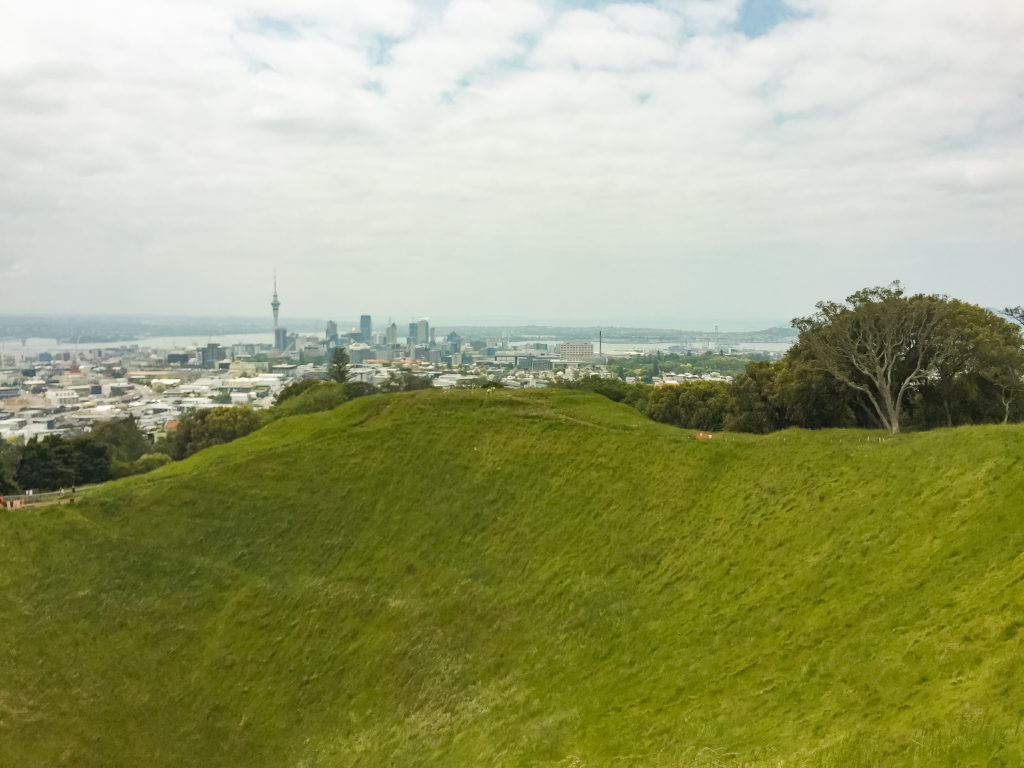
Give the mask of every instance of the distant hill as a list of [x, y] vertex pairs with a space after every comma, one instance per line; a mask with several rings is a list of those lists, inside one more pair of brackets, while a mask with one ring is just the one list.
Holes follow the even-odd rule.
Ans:
[[37, 511], [0, 511], [0, 766], [747, 766], [1020, 766], [1024, 707], [1024, 428], [976, 427], [890, 437], [861, 431], [783, 432], [765, 437], [729, 435], [702, 442], [595, 395], [564, 391], [509, 392], [425, 392], [361, 398], [328, 413], [282, 419], [250, 436], [140, 477], [112, 483], [83, 503]]

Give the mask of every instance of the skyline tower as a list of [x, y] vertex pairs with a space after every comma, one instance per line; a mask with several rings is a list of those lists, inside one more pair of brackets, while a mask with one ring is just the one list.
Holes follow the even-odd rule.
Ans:
[[278, 297], [276, 281], [276, 271], [274, 274], [274, 290], [271, 305], [273, 312], [275, 337], [278, 329], [278, 322], [280, 302]]

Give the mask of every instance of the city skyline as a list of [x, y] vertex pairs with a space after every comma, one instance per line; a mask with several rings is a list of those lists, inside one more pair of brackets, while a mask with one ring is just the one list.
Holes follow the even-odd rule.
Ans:
[[381, 317], [435, 316], [441, 322], [767, 327], [813, 311], [813, 303], [898, 279], [912, 292], [941, 293], [994, 308], [1022, 303], [1024, 236], [1024, 61], [1017, 52], [1024, 33], [1024, 6], [1011, 0], [956, 6], [902, 0], [876, 5], [837, 0], [782, 0], [662, 3], [444, 1], [340, 3], [228, 0], [198, 6], [107, 0], [99, 6], [64, 2], [13, 5], [0, 31], [0, 241], [0, 286], [5, 313], [95, 312], [254, 316], [264, 312], [266, 274], [288, 265], [282, 295], [305, 316], [329, 316], [339, 305]]

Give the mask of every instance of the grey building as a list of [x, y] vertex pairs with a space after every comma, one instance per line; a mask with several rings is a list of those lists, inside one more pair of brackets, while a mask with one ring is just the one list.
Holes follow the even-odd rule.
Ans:
[[275, 328], [275, 337], [274, 350], [283, 351], [288, 348], [288, 336], [287, 329], [283, 327], [279, 328]]

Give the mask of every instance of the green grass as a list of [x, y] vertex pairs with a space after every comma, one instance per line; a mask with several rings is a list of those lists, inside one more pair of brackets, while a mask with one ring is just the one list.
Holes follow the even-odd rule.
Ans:
[[360, 398], [328, 413], [283, 419], [241, 440], [142, 476], [111, 483], [75, 505], [0, 514], [0, 766], [743, 766], [765, 768], [828, 766], [1016, 766], [1024, 764], [1024, 428], [976, 427], [899, 436], [844, 430], [782, 433], [700, 442], [601, 397], [568, 391], [512, 392], [427, 392]]

